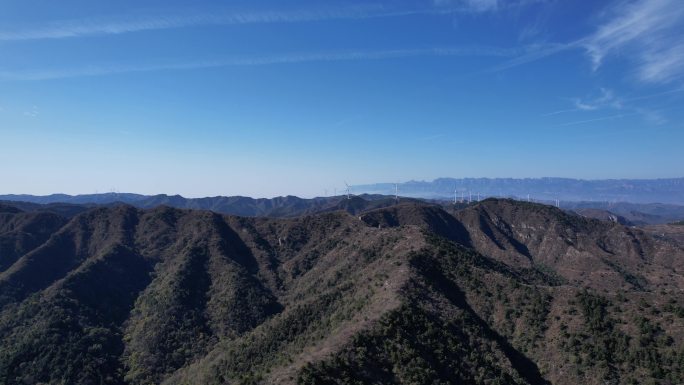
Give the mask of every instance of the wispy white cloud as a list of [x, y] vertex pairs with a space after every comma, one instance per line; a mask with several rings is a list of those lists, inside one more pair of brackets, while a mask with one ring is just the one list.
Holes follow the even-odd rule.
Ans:
[[578, 125], [591, 123], [610, 120], [614, 120], [637, 115], [637, 111], [632, 113], [617, 114], [606, 116], [590, 119], [574, 121], [560, 124], [558, 125], [562, 127]]
[[643, 106], [642, 103], [636, 103], [644, 100], [658, 98], [665, 100], [676, 101], [674, 98], [676, 94], [684, 92], [684, 88], [679, 88], [652, 94], [629, 98], [623, 98], [618, 96], [611, 90], [603, 88], [599, 90], [601, 95], [587, 98], [575, 98], [571, 99], [575, 108], [556, 111], [542, 115], [546, 117], [550, 116], [576, 112], [579, 113], [596, 114], [610, 112], [621, 111], [622, 113], [590, 119], [581, 120], [560, 124], [560, 126], [564, 126], [589, 123], [638, 115], [643, 121], [649, 125], [661, 125], [669, 122], [663, 111], [674, 109], [672, 108], [663, 108], [655, 109]]
[[340, 19], [356, 19], [388, 16], [398, 16], [402, 14], [378, 5], [361, 5], [341, 8], [324, 8], [281, 11], [239, 11], [219, 10], [209, 13], [199, 13], [188, 12], [177, 14], [172, 14], [148, 16], [128, 16], [116, 18], [99, 19], [98, 18], [56, 21], [38, 26], [26, 26], [8, 30], [0, 30], [0, 41], [7, 41], [68, 38], [85, 36], [119, 34], [155, 30], [159, 30], [206, 25], [223, 25], [269, 23], [288, 23]]
[[532, 41], [538, 38], [542, 33], [542, 27], [537, 23], [532, 23], [522, 28], [518, 34], [518, 42], [525, 42]]
[[[498, 0], [435, 0], [435, 5], [421, 8], [400, 8], [378, 4], [363, 4], [336, 8], [320, 6], [312, 8], [289, 10], [245, 11], [217, 9], [210, 13], [176, 12], [172, 14], [158, 13], [154, 15], [122, 16], [118, 18], [96, 18], [56, 21], [33, 26], [21, 26], [16, 28], [0, 30], [0, 41], [11, 41], [70, 38], [101, 35], [108, 35], [199, 26], [280, 23], [291, 23], [332, 20], [347, 20], [377, 18], [398, 17], [429, 14], [436, 15], [446, 15], [476, 11], [486, 11], [498, 8]], [[519, 6], [531, 0], [520, 0], [507, 3], [507, 7]]]
[[662, 125], [668, 123], [668, 119], [662, 111], [658, 110], [653, 110], [642, 108], [636, 108], [636, 112], [639, 113], [644, 121], [650, 125]]
[[577, 97], [570, 99], [575, 107], [573, 108], [559, 110], [544, 114], [541, 116], [551, 116], [566, 113], [584, 111], [594, 111], [608, 109], [616, 109], [618, 110], [623, 108], [623, 103], [621, 99], [616, 96], [612, 90], [604, 88], [601, 88], [598, 96], [594, 96], [582, 98]]
[[480, 12], [496, 10], [498, 7], [498, 0], [433, 0], [433, 4], [438, 7], [458, 7], [461, 9], [466, 9], [475, 12]]
[[433, 4], [437, 7], [447, 7], [461, 12], [478, 13], [501, 11], [518, 8], [537, 3], [543, 3], [549, 0], [433, 0]]
[[498, 0], [465, 0], [464, 3], [469, 7], [475, 11], [481, 12], [486, 11], [490, 11], [498, 9], [499, 4]]
[[440, 134], [436, 134], [420, 137], [419, 139], [423, 141], [432, 141], [434, 140], [443, 138], [447, 136], [447, 134], [442, 133]]
[[240, 66], [254, 66], [284, 64], [292, 64], [310, 62], [377, 60], [424, 56], [465, 57], [485, 56], [504, 57], [515, 55], [518, 50], [502, 48], [481, 46], [473, 46], [471, 47], [445, 47], [418, 49], [408, 49], [369, 51], [322, 52], [314, 53], [292, 53], [269, 56], [237, 56], [214, 60], [174, 63], [167, 63], [143, 65], [108, 65], [66, 69], [16, 70], [17, 71], [0, 70], [0, 81], [30, 81], [106, 75], [121, 73], [158, 71], [165, 70], [184, 70], [219, 67]]
[[605, 21], [599, 24], [593, 33], [568, 43], [545, 44], [543, 48], [525, 53], [490, 70], [496, 72], [533, 62], [563, 52], [580, 49], [585, 51], [591, 60], [593, 71], [599, 70], [606, 60], [611, 57], [619, 57], [626, 60], [633, 67], [637, 79], [644, 82], [665, 83], [682, 78], [684, 74], [684, 34], [681, 27], [684, 23], [684, 2], [680, 0], [634, 0], [616, 2], [606, 14]]
[[546, 43], [544, 44], [539, 44], [529, 45], [521, 54], [514, 58], [491, 68], [484, 72], [497, 72], [502, 71], [522, 65], [537, 61], [557, 54], [566, 51], [577, 48], [579, 43], [562, 44], [564, 43]]
[[563, 109], [540, 115], [546, 117], [566, 113], [586, 111], [594, 111], [606, 109], [629, 109], [641, 111], [645, 115], [650, 113], [642, 107], [635, 106], [634, 102], [640, 102], [646, 100], [660, 98], [666, 98], [671, 99], [678, 96], [684, 92], [684, 87], [679, 87], [670, 90], [633, 97], [618, 97], [612, 90], [604, 88], [600, 88], [600, 96], [596, 97], [580, 98], [572, 98], [568, 99], [573, 103], [574, 108]]
[[639, 101], [667, 96], [679, 96], [675, 94], [679, 94], [684, 93], [684, 86], [680, 87], [661, 92], [633, 97], [627, 98], [622, 101], [627, 102], [632, 102]]
[[558, 110], [547, 113], [542, 114], [541, 116], [544, 117], [552, 116], [561, 114], [565, 113], [576, 112], [579, 110], [576, 108], [572, 108], [570, 109], [566, 109]]
[[623, 107], [623, 104], [619, 98], [615, 96], [614, 92], [612, 90], [604, 88], [600, 88], [600, 96], [586, 99], [576, 98], [574, 101], [576, 108], [580, 110], [591, 111], [605, 108], [620, 109]]
[[681, 79], [684, 74], [684, 41], [676, 45], [656, 47], [643, 54], [637, 74], [641, 80], [649, 82], [657, 82], [661, 83]]
[[639, 0], [626, 3], [622, 2], [615, 6], [609, 20], [600, 26], [594, 34], [581, 42], [590, 57], [595, 70], [601, 67], [608, 56], [615, 55], [626, 56], [634, 62], [638, 79], [647, 82], [666, 82], [682, 76], [684, 69], [684, 34], [681, 29], [684, 24], [684, 3], [680, 0]]
[[664, 124], [669, 122], [669, 121], [665, 114], [665, 111], [672, 110], [681, 110], [681, 106], [670, 106], [672, 107], [657, 109], [651, 109], [638, 107], [630, 108], [629, 110], [622, 113], [598, 117], [590, 119], [580, 120], [563, 123], [558, 125], [559, 127], [579, 125], [603, 121], [622, 119], [622, 118], [638, 116], [649, 126], [655, 126]]

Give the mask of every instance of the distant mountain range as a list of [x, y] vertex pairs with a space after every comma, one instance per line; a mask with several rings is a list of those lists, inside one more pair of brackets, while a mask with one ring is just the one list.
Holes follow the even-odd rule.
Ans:
[[[350, 200], [345, 196], [320, 197], [308, 199], [292, 196], [270, 198], [253, 198], [241, 196], [223, 196], [199, 198], [186, 198], [179, 195], [145, 195], [126, 193], [104, 193], [102, 194], [74, 195], [56, 194], [44, 196], [24, 195], [0, 195], [0, 203], [5, 202], [21, 210], [31, 212], [37, 211], [54, 213], [70, 218], [93, 207], [127, 204], [143, 209], [151, 209], [160, 206], [166, 206], [182, 209], [205, 210], [223, 214], [251, 217], [262, 217], [283, 218], [341, 210], [353, 214], [369, 210], [392, 206], [397, 203], [393, 195], [367, 194], [353, 195]], [[599, 219], [606, 219], [612, 215], [619, 216], [621, 223], [629, 225], [662, 224], [684, 220], [684, 205], [660, 203], [643, 203], [596, 201], [570, 201], [562, 200], [561, 208], [574, 211], [582, 215]], [[401, 203], [424, 201], [441, 204], [446, 208], [452, 208], [453, 197], [431, 200], [424, 198], [407, 198], [405, 194], [411, 194], [401, 187], [400, 198]], [[459, 203], [458, 207], [465, 207], [466, 203]], [[600, 210], [600, 212], [586, 210]]]
[[43, 205], [88, 205], [92, 206], [119, 203], [129, 204], [139, 208], [153, 208], [159, 206], [166, 206], [184, 209], [197, 209], [244, 216], [260, 216], [283, 217], [301, 215], [311, 211], [320, 211], [335, 206], [341, 201], [343, 197], [329, 198], [305, 199], [293, 196], [278, 197], [271, 199], [258, 199], [240, 196], [223, 196], [199, 198], [186, 198], [179, 195], [145, 195], [126, 193], [105, 193], [101, 194], [74, 195], [56, 194], [44, 196], [22, 195], [0, 195], [0, 201], [17, 201]]
[[[411, 181], [399, 184], [400, 195], [410, 197], [434, 199], [453, 199], [455, 194], [459, 200], [463, 195], [466, 199], [472, 193], [474, 198], [479, 194], [481, 198], [490, 197], [510, 197], [525, 198], [529, 195], [532, 200], [550, 202], [558, 199], [562, 201], [588, 201], [684, 204], [684, 178], [656, 179], [622, 179], [588, 180], [561, 178], [532, 178], [524, 179], [502, 178], [440, 178], [433, 181]], [[381, 183], [353, 186], [354, 193], [380, 194], [394, 194], [395, 185], [391, 183]]]
[[[341, 210], [354, 214], [361, 211], [389, 206], [396, 204], [395, 197], [365, 194], [358, 196], [352, 196], [350, 200], [345, 196], [323, 197], [308, 199], [290, 196], [271, 198], [253, 198], [241, 196], [223, 196], [199, 198], [186, 198], [179, 195], [168, 196], [163, 194], [150, 196], [126, 193], [104, 193], [102, 194], [76, 195], [55, 194], [46, 196], [23, 195], [0, 195], [0, 202], [5, 202], [24, 211], [50, 211], [67, 217], [71, 217], [94, 207], [126, 204], [145, 209], [167, 206], [182, 209], [206, 210], [224, 214], [236, 215], [248, 217], [293, 217], [315, 213], [320, 213]], [[418, 201], [412, 198], [401, 198], [401, 202]]]

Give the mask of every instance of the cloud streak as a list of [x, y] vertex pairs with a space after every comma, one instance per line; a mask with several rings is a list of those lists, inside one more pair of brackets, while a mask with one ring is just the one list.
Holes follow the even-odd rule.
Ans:
[[561, 127], [578, 125], [597, 122], [611, 120], [620, 119], [625, 117], [634, 116], [640, 114], [635, 112], [635, 113], [618, 114], [585, 120], [576, 121], [565, 123], [558, 125]]
[[684, 69], [684, 35], [680, 29], [684, 22], [684, 4], [679, 0], [639, 0], [617, 6], [612, 19], [599, 27], [595, 34], [586, 39], [583, 44], [592, 61], [592, 65], [595, 70], [601, 67], [606, 58], [611, 55], [622, 54], [628, 54], [636, 65], [636, 73], [639, 80], [647, 82], [665, 82], [681, 76]]
[[559, 110], [540, 115], [544, 117], [573, 112], [592, 111], [603, 109], [614, 109], [633, 108], [633, 102], [665, 97], [675, 97], [684, 92], [684, 86], [661, 92], [634, 97], [626, 98], [622, 98], [615, 95], [613, 91], [605, 88], [600, 88], [601, 96], [592, 98], [575, 98], [569, 99], [574, 102], [575, 108]]
[[434, 6], [418, 8], [400, 8], [377, 4], [363, 4], [341, 7], [317, 7], [302, 9], [289, 9], [250, 11], [221, 8], [209, 13], [178, 12], [162, 14], [133, 16], [129, 15], [118, 18], [95, 18], [55, 21], [22, 28], [0, 30], [0, 41], [15, 41], [71, 38], [104, 35], [113, 35], [138, 32], [202, 26], [283, 23], [294, 23], [333, 20], [352, 20], [399, 17], [418, 15], [443, 15], [466, 14], [517, 8], [547, 0], [525, 0], [509, 1], [502, 4], [497, 0], [434, 0]]
[[579, 111], [593, 111], [606, 108], [617, 109], [621, 109], [623, 105], [622, 101], [616, 96], [612, 90], [604, 88], [600, 88], [601, 95], [597, 97], [585, 99], [579, 98], [574, 98], [575, 109]]
[[540, 44], [529, 46], [527, 50], [520, 55], [499, 65], [493, 67], [484, 72], [498, 72], [513, 68], [522, 65], [537, 61], [557, 54], [566, 51], [578, 48], [581, 45], [577, 42], [567, 44], [559, 43]]
[[216, 25], [230, 25], [268, 23], [288, 23], [342, 19], [359, 19], [366, 18], [399, 16], [403, 13], [393, 12], [381, 6], [366, 5], [353, 7], [280, 11], [218, 11], [210, 13], [156, 16], [143, 16], [114, 19], [85, 19], [58, 21], [30, 28], [10, 30], [0, 30], [0, 41], [11, 41], [70, 38], [98, 35], [112, 35], [145, 31], [161, 30], [186, 27]]
[[623, 103], [619, 98], [614, 95], [613, 91], [602, 87], [600, 90], [601, 95], [597, 97], [585, 98], [572, 98], [574, 108], [555, 111], [541, 115], [544, 117], [557, 115], [565, 113], [594, 111], [606, 109], [615, 109], [619, 110], [623, 108]]
[[667, 83], [682, 78], [684, 74], [684, 35], [680, 27], [684, 24], [684, 3], [680, 0], [635, 0], [635, 1], [618, 1], [608, 13], [607, 20], [597, 26], [593, 33], [568, 43], [549, 44], [541, 49], [526, 53], [491, 69], [490, 72], [497, 72], [536, 61], [567, 51], [581, 49], [588, 55], [594, 71], [599, 70], [608, 58], [619, 56], [626, 59], [634, 68], [634, 73], [639, 81], [651, 83]]
[[549, 0], [433, 0], [433, 3], [436, 7], [451, 8], [460, 12], [469, 13], [480, 13], [505, 11], [540, 3], [545, 3]]
[[561, 126], [581, 124], [619, 118], [627, 116], [639, 115], [648, 123], [652, 125], [659, 125], [667, 123], [667, 119], [662, 112], [666, 109], [655, 110], [633, 103], [645, 100], [666, 97], [676, 97], [676, 94], [683, 92], [684, 88], [681, 87], [670, 90], [652, 94], [629, 98], [623, 98], [616, 95], [612, 90], [604, 88], [600, 88], [600, 95], [587, 98], [575, 98], [571, 99], [575, 107], [571, 109], [566, 109], [552, 112], [541, 115], [543, 117], [553, 116], [568, 113], [596, 113], [606, 111], [623, 111], [622, 114], [577, 121], [561, 124]]
[[518, 50], [495, 47], [474, 46], [470, 47], [445, 47], [418, 49], [406, 49], [370, 51], [321, 52], [311, 53], [292, 53], [268, 56], [236, 56], [213, 60], [197, 61], [177, 63], [167, 63], [143, 65], [114, 65], [94, 66], [66, 69], [57, 69], [0, 71], [0, 81], [32, 81], [108, 75], [124, 73], [161, 71], [166, 70], [184, 70], [238, 66], [257, 66], [314, 62], [328, 62], [395, 59], [411, 57], [472, 57], [476, 56], [487, 57], [508, 57], [516, 54]]
[[499, 7], [499, 0], [433, 0], [434, 4], [439, 7], [459, 5], [473, 12], [481, 12], [496, 11]]

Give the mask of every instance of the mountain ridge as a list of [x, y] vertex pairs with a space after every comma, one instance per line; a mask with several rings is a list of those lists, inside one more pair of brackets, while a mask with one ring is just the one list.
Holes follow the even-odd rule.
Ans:
[[[394, 195], [395, 184], [385, 184], [370, 188], [354, 185], [354, 191], [359, 195], [352, 195], [350, 200], [345, 196], [306, 198], [291, 196], [258, 199], [241, 196], [222, 196], [198, 198], [186, 198], [179, 195], [145, 195], [125, 193], [111, 193], [76, 195], [55, 194], [46, 196], [18, 195], [0, 195], [0, 202], [27, 210], [49, 210], [71, 217], [90, 207], [123, 203], [146, 209], [164, 205], [178, 208], [208, 210], [225, 214], [245, 216], [291, 217], [339, 209], [344, 205], [349, 212], [356, 212], [374, 207], [387, 207], [396, 203]], [[571, 199], [563, 200], [564, 186], [556, 186], [560, 193], [531, 194], [531, 189], [509, 191], [508, 193], [490, 186], [485, 189], [479, 189], [475, 186], [460, 186], [466, 202], [477, 201], [478, 195], [483, 199], [492, 196], [501, 198], [510, 197], [542, 203], [555, 203], [558, 198], [561, 208], [578, 212], [589, 210], [604, 210], [616, 215], [627, 224], [639, 225], [672, 223], [684, 219], [684, 202], [677, 204], [668, 201], [678, 202], [684, 199], [684, 178], [675, 179], [657, 180], [667, 185], [670, 181], [679, 187], [681, 179], [681, 191], [676, 189], [658, 204], [658, 197], [645, 190], [644, 195], [628, 202], [630, 195], [610, 196], [603, 200], [597, 200], [598, 195], [593, 196], [593, 201], [583, 200], [584, 196], [573, 195]], [[443, 178], [433, 182], [406, 182], [418, 185], [418, 190], [413, 191], [404, 184], [399, 185], [400, 200], [414, 202], [421, 201], [445, 205], [454, 202], [454, 187], [459, 180]], [[487, 181], [487, 184], [496, 183], [497, 179], [462, 179], [461, 181]], [[438, 194], [426, 193], [436, 183], [442, 192]], [[586, 182], [571, 179], [547, 178], [551, 181]], [[456, 194], [456, 206], [463, 206], [460, 194]], [[500, 179], [506, 181], [523, 182], [528, 180]], [[647, 184], [652, 180], [636, 180]], [[587, 181], [599, 183], [603, 181]]]
[[[224, 214], [254, 217], [293, 217], [320, 212], [333, 211], [339, 209], [344, 209], [352, 213], [372, 207], [384, 207], [397, 203], [393, 197], [367, 194], [351, 196], [322, 197], [309, 199], [292, 196], [269, 198], [253, 198], [241, 196], [223, 196], [199, 198], [185, 198], [179, 195], [170, 196], [165, 194], [149, 196], [124, 193], [99, 194], [71, 196], [62, 194], [57, 194], [46, 196], [16, 195], [8, 195], [0, 196], [0, 203], [4, 201], [5, 205], [17, 207], [26, 211], [41, 210], [51, 210], [67, 216], [72, 216], [93, 207], [126, 204], [145, 209], [151, 209], [162, 205], [183, 209], [208, 210]], [[415, 201], [414, 199], [401, 197], [402, 201]]]
[[[401, 384], [435, 382], [542, 384], [598, 384], [653, 380], [675, 384], [684, 378], [684, 305], [679, 294], [684, 287], [684, 251], [681, 245], [614, 222], [585, 218], [546, 205], [508, 200], [490, 199], [450, 212], [436, 205], [407, 201], [350, 214], [346, 208], [291, 218], [244, 217], [161, 206], [147, 210], [125, 205], [95, 207], [47, 228], [37, 245], [14, 252], [22, 254], [0, 273], [0, 383], [209, 384], [324, 384], [357, 383]], [[0, 237], [14, 238], [13, 225], [29, 213], [13, 208], [0, 215]], [[27, 227], [27, 233], [39, 235], [41, 227]]]

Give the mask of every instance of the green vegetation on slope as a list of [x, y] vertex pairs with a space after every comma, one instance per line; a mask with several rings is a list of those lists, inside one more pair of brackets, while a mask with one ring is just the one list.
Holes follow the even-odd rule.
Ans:
[[[489, 200], [465, 209], [454, 217], [436, 207], [402, 205], [356, 217], [340, 212], [284, 220], [226, 217], [212, 213], [171, 209], [139, 210], [128, 207], [89, 210], [57, 228], [24, 226], [30, 239], [39, 239], [0, 275], [0, 385], [44, 383], [57, 384], [416, 384], [647, 384], [672, 385], [684, 382], [684, 302], [680, 296], [681, 254], [670, 245], [618, 225], [566, 215], [562, 211], [533, 204]], [[21, 213], [9, 210], [0, 219], [8, 222]], [[9, 241], [20, 235], [6, 231]]]
[[502, 384], [544, 383], [535, 366], [507, 344], [497, 333], [488, 327], [468, 305], [460, 289], [453, 280], [445, 275], [443, 268], [447, 264], [451, 270], [446, 274], [467, 275], [474, 256], [460, 250], [436, 258], [431, 254], [432, 250], [428, 249], [413, 255], [409, 261], [418, 274], [405, 289], [406, 298], [403, 306], [387, 315], [371, 330], [357, 335], [347, 347], [330, 359], [307, 365], [298, 376], [298, 384], [447, 384], [451, 383]]
[[[606, 298], [585, 289], [573, 289], [575, 296], [565, 310], [567, 318], [550, 316], [551, 305], [558, 294], [553, 286], [526, 283], [513, 271], [496, 268], [495, 262], [438, 238], [431, 237], [432, 249], [426, 249], [411, 261], [420, 274], [416, 279], [420, 283], [410, 289], [404, 306], [383, 318], [374, 329], [356, 336], [347, 347], [330, 359], [307, 365], [297, 378], [300, 384], [355, 384], [468, 383], [479, 384], [502, 383], [544, 383], [543, 372], [534, 362], [540, 362], [555, 354], [553, 347], [557, 343], [562, 351], [563, 361], [558, 365], [572, 371], [561, 383], [675, 384], [682, 383], [684, 370], [684, 349], [656, 321], [642, 314], [657, 313], [661, 311], [643, 309], [622, 321], [623, 311]], [[671, 299], [663, 309], [681, 318], [676, 299]], [[558, 336], [551, 333], [550, 328], [561, 331]], [[569, 331], [568, 322], [573, 323], [575, 330]], [[493, 312], [497, 310], [505, 315], [498, 317]], [[509, 362], [509, 372], [501, 362]]]

